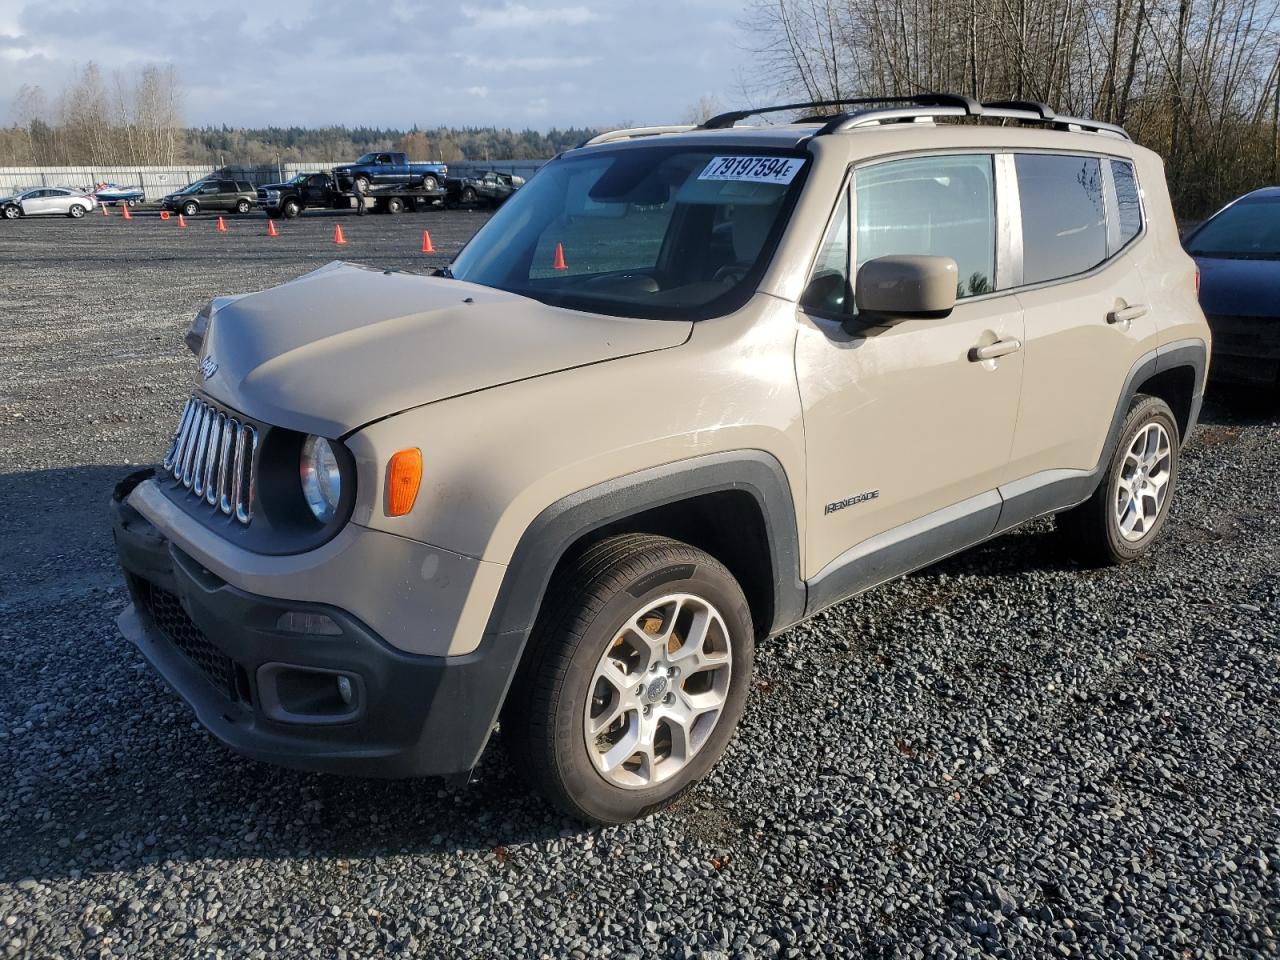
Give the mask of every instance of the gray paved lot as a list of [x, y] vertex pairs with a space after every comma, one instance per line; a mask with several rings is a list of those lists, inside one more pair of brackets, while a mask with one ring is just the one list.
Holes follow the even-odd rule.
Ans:
[[[237, 758], [212, 741], [113, 628], [123, 599], [102, 507], [116, 477], [163, 452], [192, 367], [179, 339], [194, 310], [209, 296], [272, 285], [335, 257], [330, 215], [282, 224], [283, 237], [268, 240], [261, 218], [231, 218], [223, 236], [203, 217], [185, 231], [152, 218], [0, 222], [0, 956], [292, 957], [727, 956], [1278, 956], [1280, 941], [1280, 412], [1240, 400], [1214, 402], [1187, 453], [1175, 513], [1153, 558], [1122, 570], [1083, 571], [1062, 559], [1044, 522], [841, 606], [763, 647], [746, 722], [724, 762], [677, 810], [627, 827], [589, 832], [548, 812], [494, 750], [468, 789], [427, 782], [362, 782], [282, 771]], [[424, 226], [447, 256], [483, 221], [479, 213], [341, 218], [349, 240], [341, 256], [382, 266], [420, 269], [445, 262], [418, 253]]]

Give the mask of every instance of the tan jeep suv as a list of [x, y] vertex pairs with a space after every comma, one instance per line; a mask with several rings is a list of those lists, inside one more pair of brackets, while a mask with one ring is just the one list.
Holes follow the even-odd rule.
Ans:
[[891, 101], [786, 106], [811, 114], [800, 122], [740, 128], [749, 110], [690, 127], [615, 131], [556, 157], [486, 224], [440, 277], [332, 264], [273, 290], [213, 301], [192, 325], [200, 372], [162, 466], [122, 482], [113, 501], [116, 542], [134, 600], [119, 625], [221, 741], [254, 758], [364, 776], [467, 776], [500, 722], [516, 761], [554, 804], [587, 821], [618, 822], [656, 810], [709, 770], [729, 742], [746, 701], [755, 643], [838, 601], [1048, 513], [1085, 560], [1126, 562], [1148, 550], [1168, 517], [1182, 445], [1197, 419], [1210, 347], [1192, 262], [1180, 247], [1160, 159], [1112, 126], [1058, 115], [1039, 104], [936, 95]]

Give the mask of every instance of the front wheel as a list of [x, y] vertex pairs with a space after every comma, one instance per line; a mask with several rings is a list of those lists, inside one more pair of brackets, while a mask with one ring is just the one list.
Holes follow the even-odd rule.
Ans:
[[1089, 500], [1057, 516], [1057, 526], [1082, 561], [1095, 565], [1117, 564], [1133, 560], [1147, 552], [1167, 520], [1179, 470], [1179, 429], [1171, 408], [1159, 397], [1139, 395], [1133, 402], [1120, 431], [1119, 441], [1099, 485]]
[[366, 177], [363, 176], [355, 178], [353, 185], [357, 193], [362, 195], [368, 192], [370, 185], [370, 180]]
[[477, 198], [477, 193], [473, 188], [467, 187], [462, 192], [461, 199], [463, 203], [471, 204], [476, 202]]
[[4, 218], [10, 220], [15, 220], [20, 216], [21, 212], [17, 205], [10, 204], [3, 207], [2, 213]]
[[193, 201], [183, 204], [182, 211], [185, 217], [191, 217], [195, 216], [199, 209], [198, 205]]
[[235, 212], [242, 215], [249, 213], [250, 205], [248, 201], [244, 199], [240, 199], [235, 206]]
[[740, 585], [719, 561], [692, 546], [655, 535], [629, 534], [606, 538], [587, 549], [558, 574], [549, 589], [505, 711], [515, 759], [525, 767], [532, 782], [558, 808], [583, 821], [609, 825], [635, 819], [666, 806], [709, 771], [725, 749], [742, 714], [752, 667], [754, 636], [751, 614]]
[[301, 213], [301, 208], [299, 204], [296, 200], [290, 199], [283, 204], [281, 211], [284, 218], [289, 219], [295, 218]]
[[76, 203], [69, 208], [68, 215], [72, 218], [78, 219], [83, 217], [87, 211], [85, 207]]
[[428, 191], [434, 191], [438, 189], [438, 179], [433, 175], [427, 175], [423, 177], [422, 188]]

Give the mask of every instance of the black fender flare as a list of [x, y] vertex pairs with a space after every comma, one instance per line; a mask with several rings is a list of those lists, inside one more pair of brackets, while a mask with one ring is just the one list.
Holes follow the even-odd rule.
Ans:
[[566, 551], [586, 534], [650, 509], [720, 491], [739, 490], [752, 495], [760, 509], [769, 545], [774, 585], [772, 634], [804, 617], [806, 587], [800, 575], [800, 548], [795, 501], [785, 471], [777, 458], [761, 450], [741, 450], [698, 456], [634, 473], [595, 485], [562, 498], [543, 509], [526, 528], [513, 553], [478, 648], [459, 659], [483, 664], [464, 692], [466, 721], [454, 727], [458, 738], [448, 750], [459, 762], [454, 769], [472, 769], [483, 751], [515, 675], [551, 576]]

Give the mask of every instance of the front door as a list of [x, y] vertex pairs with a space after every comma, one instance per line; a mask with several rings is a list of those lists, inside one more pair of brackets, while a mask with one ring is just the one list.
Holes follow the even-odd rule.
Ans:
[[[1007, 478], [1022, 378], [1022, 312], [1016, 297], [996, 291], [996, 218], [994, 162], [989, 154], [930, 156], [888, 161], [860, 168], [832, 223], [799, 314], [796, 366], [803, 405], [808, 464], [806, 578], [829, 584], [813, 591], [819, 605], [979, 540], [994, 529], [1000, 501], [994, 489]], [[960, 278], [957, 305], [947, 317], [905, 319], [880, 326], [859, 326], [851, 300], [848, 268], [891, 253], [948, 256], [956, 260]], [[995, 344], [998, 358], [980, 359], [973, 350]], [[849, 222], [855, 223], [850, 251]]]

